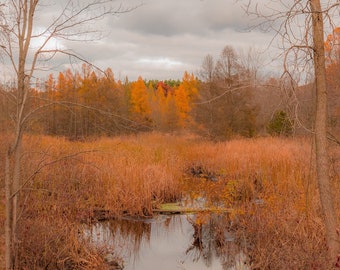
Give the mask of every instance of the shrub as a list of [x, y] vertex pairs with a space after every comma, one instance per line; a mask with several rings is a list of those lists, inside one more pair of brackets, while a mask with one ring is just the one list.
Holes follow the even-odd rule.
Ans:
[[292, 121], [289, 117], [285, 111], [280, 110], [276, 112], [270, 122], [269, 122], [267, 130], [272, 135], [281, 135], [288, 136], [292, 134], [293, 130], [293, 125]]

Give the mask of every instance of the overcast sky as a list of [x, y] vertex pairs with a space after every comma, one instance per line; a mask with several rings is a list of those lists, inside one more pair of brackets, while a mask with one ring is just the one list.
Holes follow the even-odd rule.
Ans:
[[[106, 20], [106, 26], [109, 34], [102, 40], [81, 47], [77, 50], [96, 64], [103, 68], [111, 67], [117, 78], [127, 76], [133, 80], [140, 75], [147, 79], [172, 79], [182, 78], [184, 70], [196, 73], [206, 55], [211, 53], [216, 59], [226, 45], [246, 49], [251, 46], [263, 49], [269, 44], [273, 34], [265, 34], [258, 31], [248, 31], [249, 20], [239, 5], [232, 0], [143, 0], [143, 5], [131, 12]], [[126, 7], [138, 4], [138, 0], [123, 1]]]
[[249, 27], [255, 22], [246, 16], [244, 10], [233, 0], [124, 0], [123, 7], [133, 7], [141, 3], [143, 4], [131, 12], [108, 18], [102, 22], [103, 32], [108, 35], [99, 41], [83, 44], [65, 44], [73, 49], [103, 69], [111, 67], [117, 79], [127, 76], [134, 81], [139, 75], [146, 79], [180, 79], [185, 71], [197, 73], [205, 56], [210, 53], [216, 60], [225, 46], [230, 45], [237, 49], [242, 49], [246, 50], [251, 47], [266, 51], [262, 59], [268, 64], [269, 56], [275, 56], [271, 53], [272, 47], [267, 50], [274, 33], [264, 33], [258, 30], [249, 31]]
[[[127, 8], [137, 6], [136, 10], [116, 16], [106, 17], [103, 21], [96, 22], [95, 26], [105, 34], [104, 38], [91, 42], [73, 42], [62, 40], [54, 40], [52, 46], [58, 46], [75, 51], [91, 62], [103, 69], [110, 67], [113, 71], [117, 79], [124, 79], [126, 75], [131, 80], [135, 80], [140, 75], [145, 79], [181, 79], [185, 70], [197, 74], [205, 55], [210, 54], [216, 59], [227, 44], [237, 49], [247, 49], [251, 47], [267, 51], [262, 56], [268, 68], [268, 59], [274, 55], [274, 47], [267, 48], [273, 36], [273, 33], [264, 33], [257, 30], [249, 31], [249, 27], [253, 22], [245, 14], [239, 4], [234, 0], [123, 0], [117, 2], [117, 7], [120, 2]], [[48, 6], [40, 7], [36, 27], [42, 26], [52, 19], [54, 10], [49, 11]], [[69, 59], [58, 56], [49, 63], [55, 71], [64, 70], [70, 66]], [[2, 76], [10, 77], [10, 71], [2, 72]]]

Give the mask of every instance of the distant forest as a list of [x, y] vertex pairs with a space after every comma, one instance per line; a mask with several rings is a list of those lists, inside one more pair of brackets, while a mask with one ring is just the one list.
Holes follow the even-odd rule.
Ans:
[[[238, 136], [251, 137], [268, 134], [289, 136], [295, 134], [306, 134], [311, 130], [314, 117], [314, 88], [312, 84], [301, 86], [294, 85], [288, 76], [278, 78], [259, 76], [260, 66], [258, 55], [254, 50], [249, 50], [246, 54], [238, 53], [232, 46], [225, 46], [216, 62], [210, 54], [204, 58], [199, 72], [196, 76], [185, 71], [181, 80], [145, 80], [141, 77], [134, 81], [116, 79], [110, 67], [102, 73], [85, 63], [79, 71], [66, 70], [56, 75], [50, 74], [45, 82], [38, 80], [31, 89], [28, 106], [33, 109], [34, 115], [29, 127], [29, 132], [55, 136], [63, 136], [70, 139], [79, 140], [101, 136], [112, 136], [147, 131], [180, 132], [193, 132], [214, 140], [223, 140]], [[329, 125], [333, 131], [339, 132], [340, 106], [339, 91], [340, 79], [338, 75], [340, 70], [339, 52], [328, 52], [328, 61]], [[1, 129], [5, 130], [12, 122], [16, 106], [9, 96], [0, 95], [0, 117]], [[12, 94], [15, 101], [15, 90], [7, 85], [1, 85], [2, 89]], [[325, 43], [339, 39], [339, 31], [335, 30], [333, 35]]]

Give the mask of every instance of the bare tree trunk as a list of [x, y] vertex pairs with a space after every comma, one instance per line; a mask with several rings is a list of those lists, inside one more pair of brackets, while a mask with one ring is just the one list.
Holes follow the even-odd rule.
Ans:
[[[5, 233], [5, 270], [11, 270], [20, 267], [17, 261], [17, 247], [18, 243], [17, 234], [18, 215], [20, 203], [19, 194], [22, 187], [21, 171], [22, 141], [25, 127], [33, 114], [43, 107], [36, 109], [29, 106], [28, 101], [30, 97], [30, 81], [34, 73], [37, 69], [37, 64], [45, 55], [50, 60], [57, 53], [66, 55], [81, 60], [87, 61], [78, 55], [65, 50], [57, 49], [48, 49], [47, 46], [53, 38], [58, 37], [59, 38], [70, 39], [69, 33], [70, 29], [78, 29], [74, 35], [85, 41], [96, 39], [99, 32], [91, 29], [93, 22], [102, 19], [106, 16], [115, 14], [128, 12], [135, 8], [127, 9], [115, 9], [112, 0], [67, 1], [61, 5], [55, 3], [57, 8], [61, 7], [59, 15], [39, 34], [33, 34], [34, 23], [37, 16], [35, 12], [42, 12], [45, 7], [46, 3], [40, 0], [24, 0], [16, 1], [12, 0], [0, 5], [0, 7], [6, 7], [5, 14], [0, 9], [0, 14], [3, 19], [0, 24], [0, 38], [5, 44], [0, 46], [0, 52], [4, 52], [4, 56], [12, 64], [13, 70], [16, 74], [17, 91], [14, 97], [16, 101], [16, 113], [12, 115], [15, 125], [13, 132], [12, 142], [9, 146], [6, 156], [5, 173], [5, 196], [6, 210]], [[43, 43], [37, 47], [30, 47], [32, 40], [38, 40]]]
[[21, 174], [20, 167], [21, 163], [22, 147], [21, 149], [22, 141], [22, 127], [17, 132], [17, 136], [14, 140], [14, 144], [9, 146], [8, 149], [5, 160], [5, 195], [6, 209], [5, 232], [5, 256], [6, 270], [10, 270], [15, 269], [16, 263], [16, 259], [17, 231], [19, 200], [19, 194]]
[[11, 230], [12, 226], [12, 210], [11, 189], [11, 185], [10, 164], [10, 160], [11, 156], [10, 149], [6, 155], [5, 168], [5, 200], [6, 210], [5, 231], [5, 260], [6, 270], [8, 270], [12, 269], [13, 262], [12, 259], [12, 234]]
[[314, 61], [315, 79], [317, 103], [316, 104], [315, 129], [316, 157], [316, 162], [317, 176], [321, 203], [322, 205], [323, 215], [326, 231], [326, 238], [329, 251], [329, 257], [330, 261], [334, 267], [337, 262], [340, 250], [340, 246], [337, 231], [337, 215], [334, 206], [330, 183], [328, 154], [327, 145], [327, 101], [326, 78], [325, 62], [324, 39], [323, 18], [323, 14], [321, 9], [320, 0], [309, 0], [312, 13], [313, 36], [314, 48]]
[[22, 138], [21, 134], [19, 134], [20, 138], [18, 139], [18, 143], [13, 153], [14, 157], [13, 171], [12, 182], [13, 184], [10, 198], [12, 201], [12, 255], [14, 267], [16, 270], [18, 264], [17, 259], [17, 243], [18, 245], [17, 232], [18, 217], [19, 209], [19, 198], [20, 192], [18, 192], [20, 188], [21, 182], [21, 167], [22, 145]]

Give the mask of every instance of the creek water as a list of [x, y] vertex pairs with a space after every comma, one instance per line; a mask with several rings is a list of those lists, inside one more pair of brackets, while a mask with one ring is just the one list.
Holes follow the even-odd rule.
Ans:
[[216, 215], [207, 217], [194, 215], [158, 215], [151, 219], [139, 219], [129, 218], [117, 220], [112, 220], [98, 223], [89, 228], [85, 229], [85, 235], [90, 242], [98, 246], [112, 247], [113, 256], [120, 258], [124, 270], [150, 270], [154, 269], [171, 270], [179, 269], [184, 270], [202, 270], [206, 269], [223, 270], [244, 270], [249, 269], [245, 263], [247, 258], [234, 242], [233, 234], [226, 230], [226, 219], [220, 215]]

